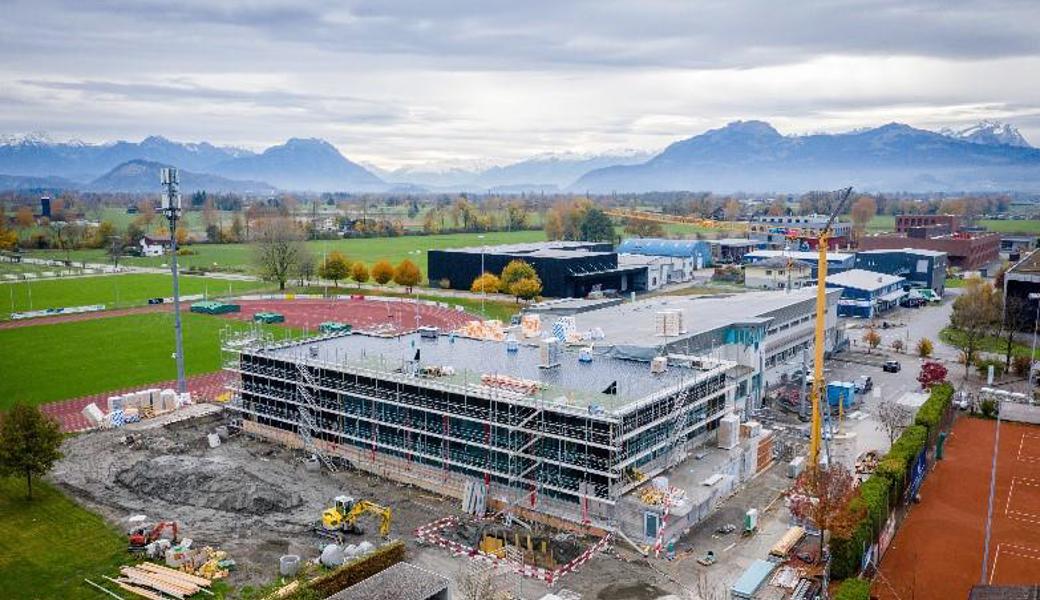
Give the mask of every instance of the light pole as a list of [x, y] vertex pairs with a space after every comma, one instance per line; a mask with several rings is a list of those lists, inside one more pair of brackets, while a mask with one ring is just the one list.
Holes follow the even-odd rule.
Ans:
[[176, 228], [181, 211], [181, 197], [179, 193], [179, 176], [176, 168], [161, 168], [161, 183], [164, 187], [161, 203], [161, 211], [168, 221], [171, 240], [172, 259], [171, 264], [173, 291], [175, 338], [175, 353], [177, 373], [177, 392], [182, 393], [187, 392], [184, 361], [178, 278]]
[[[478, 239], [482, 240], [481, 251], [481, 271], [480, 276], [482, 279], [485, 273], [484, 255], [485, 257], [486, 245], [483, 241], [486, 236], [482, 234], [478, 235]], [[481, 290], [481, 312], [482, 316], [486, 317], [485, 305], [486, 293], [486, 281], [482, 281]]]

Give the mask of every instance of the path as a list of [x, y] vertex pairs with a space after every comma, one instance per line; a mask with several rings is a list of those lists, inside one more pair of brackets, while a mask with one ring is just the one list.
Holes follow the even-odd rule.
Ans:
[[[62, 314], [57, 315], [5, 321], [0, 321], [0, 330], [39, 325], [45, 325], [130, 315], [162, 311], [166, 309], [172, 310], [172, 305], [166, 304], [148, 305], [130, 308], [78, 313]], [[190, 303], [183, 303], [182, 311], [190, 309]]]
[[[151, 388], [167, 389], [166, 388], [176, 389], [176, 381], [172, 380], [159, 383], [141, 384], [72, 399], [45, 404], [40, 407], [42, 412], [57, 419], [63, 432], [73, 432], [91, 429], [91, 424], [82, 413], [83, 408], [94, 402], [103, 412], [107, 412], [107, 398], [133, 391]], [[187, 384], [195, 402], [208, 401], [212, 400], [223, 391], [224, 375], [222, 370], [188, 377]]]

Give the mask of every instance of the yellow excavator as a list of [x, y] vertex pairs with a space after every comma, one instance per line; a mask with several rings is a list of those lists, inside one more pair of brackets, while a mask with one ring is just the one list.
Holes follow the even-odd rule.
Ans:
[[334, 506], [323, 511], [322, 516], [322, 528], [327, 532], [344, 532], [356, 534], [364, 533], [363, 529], [358, 525], [359, 518], [366, 513], [370, 513], [381, 518], [380, 535], [385, 538], [389, 536], [392, 519], [392, 509], [364, 500], [356, 500], [351, 496], [341, 495], [334, 498]]

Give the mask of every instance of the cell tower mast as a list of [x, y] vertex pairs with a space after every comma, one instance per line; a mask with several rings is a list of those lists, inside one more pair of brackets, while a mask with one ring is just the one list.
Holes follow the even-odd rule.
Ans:
[[177, 392], [182, 393], [187, 392], [184, 361], [182, 330], [180, 307], [178, 270], [177, 257], [178, 252], [177, 241], [177, 223], [181, 215], [181, 197], [179, 191], [179, 176], [177, 168], [162, 168], [160, 173], [161, 183], [164, 189], [161, 201], [161, 212], [168, 219], [171, 242], [171, 264], [173, 291], [175, 342], [175, 353], [177, 373]]

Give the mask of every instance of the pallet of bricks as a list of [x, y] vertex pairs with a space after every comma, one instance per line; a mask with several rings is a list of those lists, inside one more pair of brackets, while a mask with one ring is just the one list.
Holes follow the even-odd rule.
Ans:
[[755, 456], [753, 474], [758, 474], [769, 468], [773, 462], [773, 446], [774, 434], [772, 430], [763, 428], [761, 423], [753, 420], [740, 424], [740, 437], [749, 441], [750, 446], [748, 450]]

